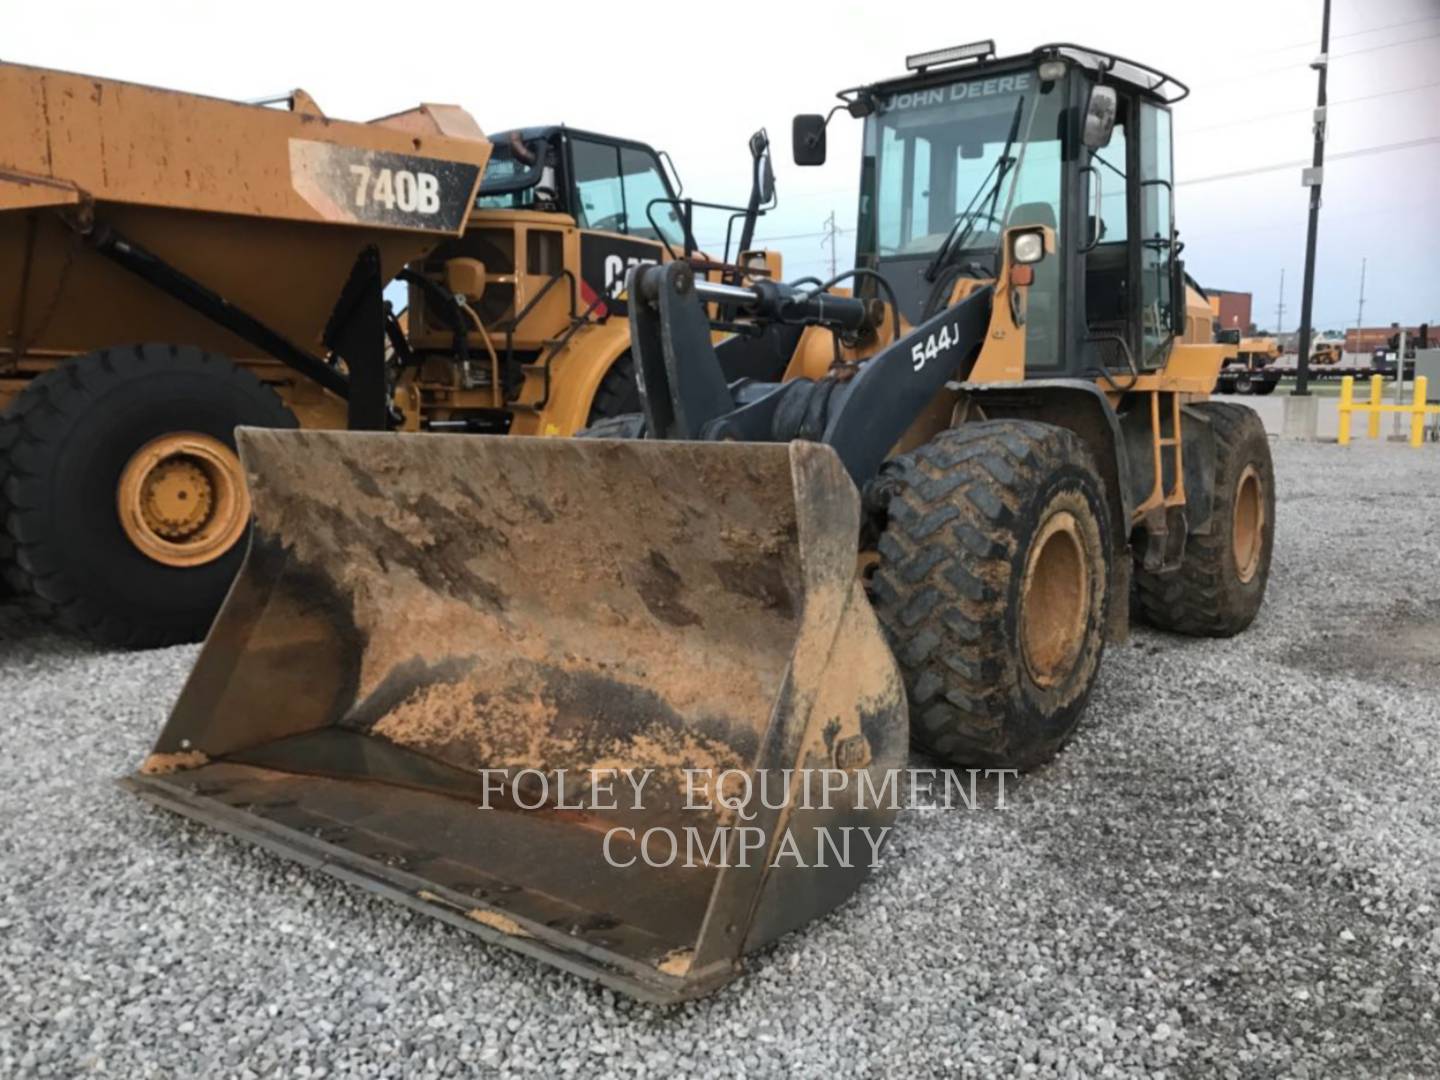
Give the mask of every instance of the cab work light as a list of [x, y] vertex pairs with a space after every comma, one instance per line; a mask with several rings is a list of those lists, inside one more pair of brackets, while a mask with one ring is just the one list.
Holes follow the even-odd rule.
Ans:
[[910, 55], [906, 59], [907, 70], [922, 71], [930, 67], [970, 59], [982, 59], [995, 55], [995, 44], [992, 39], [969, 44]]

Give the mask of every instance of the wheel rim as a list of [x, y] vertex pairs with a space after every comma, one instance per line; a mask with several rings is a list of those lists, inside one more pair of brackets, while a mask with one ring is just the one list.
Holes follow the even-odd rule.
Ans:
[[1265, 515], [1261, 478], [1254, 465], [1250, 465], [1243, 471], [1236, 489], [1232, 528], [1233, 550], [1237, 575], [1241, 581], [1247, 583], [1253, 579], [1258, 571], [1262, 552]]
[[1020, 618], [1022, 654], [1033, 681], [1044, 688], [1062, 681], [1073, 669], [1084, 645], [1091, 586], [1078, 520], [1066, 510], [1052, 515], [1044, 524], [1031, 547], [1022, 587]]
[[159, 437], [140, 447], [123, 469], [117, 491], [117, 504], [121, 526], [132, 544], [146, 556], [164, 565], [187, 567], [211, 562], [229, 551], [243, 534], [250, 515], [250, 505], [238, 457], [227, 445], [208, 435], [184, 431]]

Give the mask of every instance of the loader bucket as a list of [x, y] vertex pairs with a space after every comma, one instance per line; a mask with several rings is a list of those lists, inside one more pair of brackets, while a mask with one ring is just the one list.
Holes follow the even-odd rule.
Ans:
[[843, 902], [859, 885], [896, 810], [884, 774], [904, 763], [908, 739], [903, 690], [857, 576], [858, 495], [833, 451], [822, 446], [337, 433], [240, 429], [239, 442], [257, 519], [249, 555], [150, 758], [125, 783], [146, 798], [429, 913], [485, 938], [655, 1002], [699, 996], [736, 976], [742, 956]]

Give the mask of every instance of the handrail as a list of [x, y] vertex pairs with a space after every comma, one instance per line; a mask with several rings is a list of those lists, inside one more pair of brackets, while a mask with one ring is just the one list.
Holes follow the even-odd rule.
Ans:
[[[577, 285], [573, 273], [567, 269], [561, 269], [550, 277], [514, 318], [505, 323], [506, 340], [504, 369], [507, 381], [512, 374], [514, 362], [514, 332], [535, 307], [562, 278], [568, 281], [569, 295], [569, 309], [571, 321], [576, 318], [576, 307]], [[506, 387], [501, 386], [501, 401], [505, 400], [508, 396]]]

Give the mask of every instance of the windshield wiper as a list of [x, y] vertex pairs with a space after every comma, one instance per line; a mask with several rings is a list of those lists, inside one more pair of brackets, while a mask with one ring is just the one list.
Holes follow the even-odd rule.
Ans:
[[925, 269], [923, 276], [926, 281], [934, 282], [938, 273], [954, 251], [963, 250], [963, 244], [969, 238], [980, 212], [979, 205], [989, 201], [988, 215], [992, 221], [1005, 178], [1015, 161], [1009, 154], [1017, 138], [1025, 99], [1022, 94], [1017, 103], [1005, 145], [1001, 155], [979, 186], [964, 210], [957, 217], [935, 255]]

